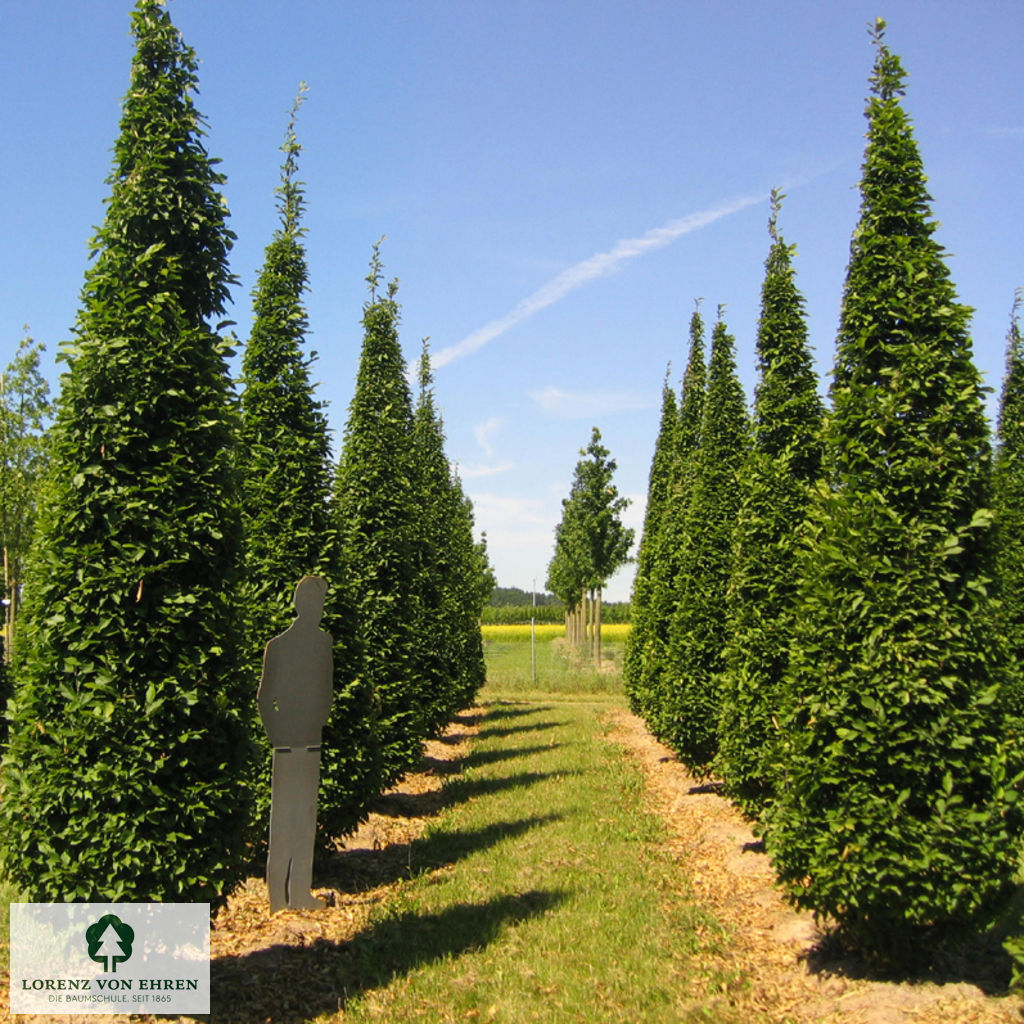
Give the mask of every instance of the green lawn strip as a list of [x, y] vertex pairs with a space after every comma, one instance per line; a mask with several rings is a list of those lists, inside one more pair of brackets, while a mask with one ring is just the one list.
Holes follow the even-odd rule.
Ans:
[[[589, 699], [599, 696], [618, 697], [623, 693], [621, 671], [623, 644], [603, 644], [602, 659], [606, 669], [598, 671], [590, 657], [565, 648], [562, 640], [541, 640], [536, 643], [536, 680], [534, 676], [530, 641], [521, 642], [485, 641], [485, 653], [490, 685], [499, 685], [501, 694], [510, 698], [543, 700], [548, 694]], [[612, 671], [607, 670], [609, 665], [614, 666]]]
[[347, 1021], [463, 1020], [563, 1022], [735, 1020], [721, 993], [731, 980], [707, 973], [698, 962], [722, 936], [716, 922], [691, 904], [682, 888], [681, 873], [659, 844], [664, 829], [660, 820], [642, 809], [642, 776], [604, 736], [603, 717], [620, 699], [519, 701], [488, 691], [481, 728], [461, 773], [446, 784], [451, 805], [411, 851], [412, 878], [382, 907], [352, 950], [369, 972], [341, 1018]]

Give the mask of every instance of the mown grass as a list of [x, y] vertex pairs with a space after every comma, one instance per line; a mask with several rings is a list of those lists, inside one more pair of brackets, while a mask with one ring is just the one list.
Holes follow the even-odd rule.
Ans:
[[[487, 646], [488, 682], [481, 696], [482, 717], [469, 753], [445, 785], [446, 806], [409, 850], [407, 867], [351, 941], [275, 946], [235, 958], [256, 970], [277, 993], [292, 991], [291, 1007], [281, 1006], [281, 1021], [400, 1022], [482, 1021], [513, 1024], [716, 1022], [738, 1024], [742, 1019], [730, 1003], [743, 981], [709, 966], [726, 938], [717, 922], [690, 899], [682, 871], [667, 850], [662, 819], [644, 809], [642, 774], [607, 737], [607, 713], [624, 705], [617, 650], [603, 673], [574, 663], [559, 643], [538, 644], [538, 683], [532, 681], [529, 644], [490, 641]], [[260, 1024], [269, 1016], [237, 996], [230, 971], [218, 964], [212, 1019]], [[0, 889], [0, 900], [15, 896]]]
[[538, 639], [536, 646], [536, 676], [529, 639], [494, 639], [485, 633], [484, 646], [488, 669], [488, 692], [518, 699], [532, 698], [543, 699], [545, 695], [556, 694], [571, 699], [590, 699], [595, 695], [610, 696], [623, 694], [621, 670], [623, 647], [622, 642], [605, 642], [602, 646], [602, 668], [598, 669], [589, 655], [568, 649], [560, 636], [544, 640]]
[[538, 646], [538, 678], [545, 695], [523, 699], [532, 686], [528, 644], [487, 644], [488, 682], [481, 697], [485, 715], [462, 770], [445, 784], [449, 805], [412, 853], [413, 878], [377, 913], [368, 939], [354, 944], [364, 963], [373, 964], [373, 976], [333, 1019], [356, 1022], [391, 1021], [595, 1022], [669, 1022], [738, 1020], [723, 994], [738, 981], [709, 972], [700, 962], [723, 938], [718, 924], [689, 900], [679, 869], [661, 844], [664, 825], [643, 807], [643, 776], [605, 736], [607, 712], [623, 705], [619, 672], [582, 673], [551, 643]]

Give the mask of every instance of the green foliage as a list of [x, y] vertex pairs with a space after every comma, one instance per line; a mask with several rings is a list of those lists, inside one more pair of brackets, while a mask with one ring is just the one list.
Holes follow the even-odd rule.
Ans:
[[449, 604], [459, 672], [456, 677], [447, 723], [455, 712], [472, 705], [486, 680], [486, 671], [481, 630], [482, 613], [487, 596], [493, 589], [495, 577], [486, 549], [486, 535], [482, 534], [480, 542], [473, 542], [474, 519], [472, 502], [462, 489], [460, 480], [455, 476], [452, 481], [454, 502], [451, 520], [451, 539], [455, 549], [451, 574], [448, 580]]
[[634, 712], [640, 713], [642, 709], [642, 680], [644, 649], [649, 639], [653, 576], [656, 555], [658, 534], [668, 499], [672, 464], [676, 454], [678, 425], [678, 406], [666, 375], [663, 387], [661, 416], [649, 478], [647, 501], [643, 529], [637, 557], [637, 568], [632, 591], [633, 627], [626, 642], [624, 672], [626, 693]]
[[[12, 641], [25, 563], [34, 529], [42, 483], [47, 461], [45, 430], [52, 411], [48, 385], [39, 370], [40, 355], [45, 347], [26, 336], [20, 342], [15, 357], [0, 374], [0, 544], [3, 550], [4, 579], [0, 583], [0, 595], [5, 601], [0, 619], [0, 640], [5, 646]], [[0, 650], [0, 710], [4, 706], [9, 695], [5, 657]], [[0, 744], [6, 737], [6, 724], [0, 720]]]
[[[589, 446], [580, 450], [581, 459], [576, 465], [569, 498], [563, 500], [563, 516], [556, 529], [555, 553], [549, 567], [547, 583], [572, 611], [582, 603], [580, 625], [587, 616], [588, 601], [585, 596], [589, 590], [591, 601], [597, 590], [596, 616], [600, 608], [600, 592], [607, 578], [628, 560], [628, 553], [633, 541], [634, 531], [623, 526], [620, 516], [630, 501], [620, 496], [612, 481], [616, 464], [600, 441], [600, 431], [594, 426]], [[600, 660], [600, 619], [595, 617], [597, 628], [587, 635], [592, 638], [595, 659]], [[582, 628], [576, 636], [581, 642], [584, 638]]]
[[1020, 993], [1024, 990], [1024, 918], [1019, 918], [1011, 933], [1002, 941], [1002, 947], [1012, 960], [1010, 990]]
[[555, 593], [560, 602], [571, 612], [579, 606], [585, 584], [582, 570], [578, 561], [574, 558], [569, 524], [566, 520], [566, 500], [563, 498], [563, 516], [555, 530], [555, 551], [549, 564], [545, 586]]
[[[5, 637], [0, 632], [0, 707], [5, 708], [10, 694], [10, 681], [8, 667], [8, 658]], [[0, 718], [0, 746], [6, 744], [8, 731], [6, 718]]]
[[[483, 609], [487, 606], [489, 599], [497, 590], [497, 578], [488, 553], [486, 531], [482, 531], [480, 540], [473, 544], [474, 555], [473, 562], [475, 569], [472, 575], [472, 581], [474, 593], [474, 603], [480, 607], [480, 613], [478, 617], [482, 620]], [[469, 502], [469, 510], [472, 514], [472, 506]], [[467, 496], [465, 501], [470, 502]]]
[[46, 465], [45, 432], [53, 410], [48, 385], [39, 368], [41, 354], [46, 348], [26, 335], [19, 343], [15, 356], [0, 374], [0, 540], [7, 555], [8, 586], [15, 586], [21, 579], [21, 569], [27, 555], [35, 523], [39, 490]]
[[429, 700], [427, 726], [430, 733], [436, 735], [459, 709], [469, 705], [484, 682], [485, 672], [479, 617], [487, 594], [493, 589], [493, 574], [485, 583], [481, 577], [489, 567], [474, 543], [472, 505], [463, 493], [444, 452], [443, 428], [434, 402], [428, 352], [425, 344], [420, 363], [420, 393], [413, 420], [412, 448], [417, 490], [417, 582], [420, 620], [418, 624], [419, 664], [424, 676]]
[[280, 222], [268, 247], [254, 293], [254, 324], [242, 360], [240, 459], [243, 469], [243, 513], [247, 543], [248, 600], [253, 620], [250, 661], [258, 666], [263, 643], [287, 627], [293, 617], [292, 597], [297, 580], [320, 569], [330, 529], [330, 446], [326, 418], [309, 376], [310, 362], [302, 350], [308, 323], [303, 301], [308, 275], [300, 221], [304, 194], [296, 176], [300, 148], [295, 135], [296, 102], [282, 149], [285, 154], [281, 183], [277, 190]]
[[1024, 559], [1024, 342], [1021, 337], [1018, 311], [1022, 295], [1018, 291], [1014, 304], [1007, 339], [1006, 371], [1003, 383], [998, 420], [998, 445], [994, 467], [994, 504], [996, 516], [996, 577], [999, 583], [1002, 604], [1001, 621], [1011, 656], [1010, 663], [1015, 675], [1012, 698], [1018, 716], [1024, 717]]
[[97, 258], [88, 271], [50, 443], [51, 473], [29, 571], [0, 803], [0, 853], [3, 874], [35, 900], [219, 901], [244, 874], [249, 801], [243, 784], [251, 750], [245, 718], [254, 690], [239, 671], [237, 653], [241, 529], [232, 449], [235, 427], [226, 362], [229, 348], [206, 321], [222, 314], [230, 281], [226, 261], [231, 242], [218, 176], [201, 143], [201, 120], [192, 103], [196, 63], [159, 2], [139, 0], [131, 19], [137, 49], [117, 142], [106, 217], [92, 244]]
[[692, 771], [706, 773], [716, 752], [719, 709], [719, 678], [725, 668], [724, 649], [727, 637], [726, 594], [732, 567], [732, 540], [740, 493], [739, 473], [747, 454], [749, 427], [744, 395], [736, 374], [734, 343], [720, 315], [713, 331], [703, 420], [677, 581], [678, 601], [671, 620], [660, 725], [668, 742]]
[[628, 560], [628, 553], [633, 541], [634, 531], [623, 526], [620, 516], [629, 504], [629, 499], [619, 496], [612, 480], [617, 465], [601, 442], [601, 432], [594, 426], [588, 446], [580, 451], [582, 458], [576, 467], [569, 500], [563, 502], [572, 555], [577, 565], [585, 587], [589, 589], [600, 589], [611, 575]]
[[832, 392], [834, 410], [825, 431], [825, 480], [818, 486], [799, 590], [797, 623], [781, 718], [780, 777], [775, 801], [766, 813], [766, 842], [777, 872], [793, 903], [828, 917], [867, 955], [892, 962], [916, 951], [922, 927], [971, 923], [1005, 891], [1019, 863], [1021, 819], [1017, 798], [1022, 770], [1019, 742], [1009, 735], [1000, 694], [1007, 678], [991, 595], [991, 514], [987, 511], [989, 449], [980, 378], [971, 360], [967, 309], [957, 302], [934, 231], [920, 158], [900, 99], [904, 72], [882, 40], [883, 23], [878, 23], [860, 218], [851, 246]]
[[774, 191], [770, 231], [772, 242], [765, 266], [757, 344], [760, 379], [756, 395], [752, 445], [742, 473], [742, 502], [737, 516], [728, 604], [727, 670], [722, 681], [718, 768], [732, 796], [748, 813], [756, 814], [771, 794], [770, 748], [775, 732], [781, 682], [787, 666], [796, 583], [796, 560], [809, 500], [809, 487], [820, 473], [822, 405], [807, 340], [802, 297], [796, 288], [790, 248], [777, 234], [776, 223], [782, 196]]
[[[353, 679], [348, 599], [330, 509], [331, 486], [330, 443], [326, 418], [308, 372], [316, 353], [307, 357], [303, 350], [308, 324], [303, 297], [307, 287], [308, 274], [301, 222], [305, 196], [297, 175], [301, 147], [294, 131], [304, 85], [292, 110], [282, 150], [285, 156], [277, 193], [280, 222], [268, 246], [254, 293], [254, 324], [243, 357], [239, 456], [242, 467], [243, 522], [246, 534], [246, 576], [244, 594], [248, 616], [245, 659], [252, 686], [259, 680], [264, 645], [289, 626], [295, 615], [293, 596], [296, 583], [305, 575], [318, 574], [329, 580], [323, 626], [334, 637], [334, 700], [325, 738], [318, 807], [320, 824], [333, 838], [352, 830], [365, 815], [368, 802], [377, 793], [378, 771], [370, 696], [365, 685]], [[270, 802], [270, 748], [252, 702], [252, 729], [263, 753], [254, 782], [256, 831], [265, 841]]]
[[704, 326], [698, 303], [689, 325], [690, 343], [676, 428], [663, 440], [670, 454], [667, 476], [665, 506], [654, 535], [649, 574], [649, 605], [642, 646], [638, 647], [640, 666], [640, 680], [630, 693], [630, 702], [658, 736], [664, 738], [665, 732], [662, 717], [666, 707], [665, 679], [670, 665], [669, 642], [672, 618], [678, 601], [678, 582], [685, 542], [685, 530], [705, 405], [707, 373], [705, 362]]
[[372, 290], [363, 315], [364, 337], [354, 396], [351, 402], [333, 498], [336, 531], [340, 539], [340, 554], [348, 579], [353, 625], [353, 676], [369, 686], [377, 705], [383, 788], [389, 786], [417, 763], [430, 722], [431, 686], [420, 665], [417, 632], [420, 614], [416, 575], [417, 553], [415, 468], [411, 457], [413, 412], [398, 335], [397, 282], [392, 282], [382, 296], [377, 294], [381, 273], [379, 247], [375, 247], [368, 281]]

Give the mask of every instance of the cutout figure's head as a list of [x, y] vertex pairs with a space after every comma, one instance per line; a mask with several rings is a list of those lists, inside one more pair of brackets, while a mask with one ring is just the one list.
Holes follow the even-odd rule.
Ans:
[[309, 619], [318, 623], [322, 617], [324, 600], [327, 589], [327, 582], [320, 576], [305, 576], [298, 583], [295, 591], [294, 602], [297, 614], [300, 619]]

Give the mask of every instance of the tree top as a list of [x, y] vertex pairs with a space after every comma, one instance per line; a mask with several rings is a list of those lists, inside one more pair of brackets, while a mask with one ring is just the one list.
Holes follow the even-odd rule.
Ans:
[[884, 41], [886, 22], [879, 17], [869, 29], [869, 33], [876, 48], [876, 61], [870, 78], [871, 92], [883, 102], [887, 102], [905, 94], [904, 81], [906, 73], [898, 56], [892, 54]]

